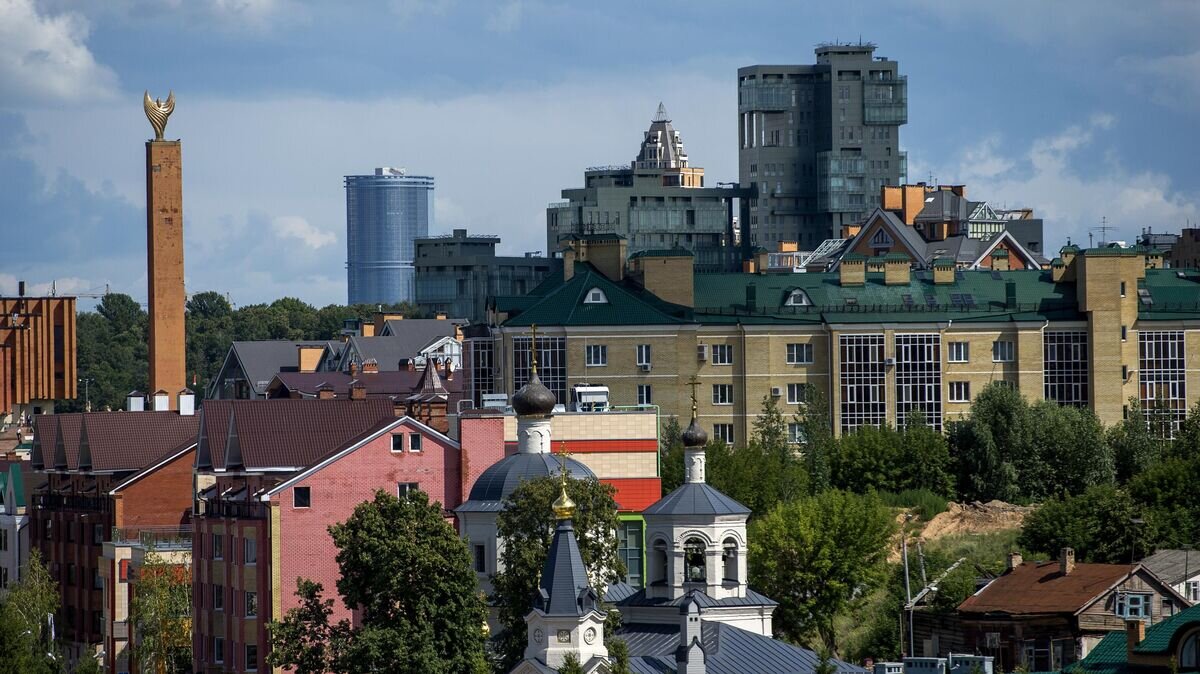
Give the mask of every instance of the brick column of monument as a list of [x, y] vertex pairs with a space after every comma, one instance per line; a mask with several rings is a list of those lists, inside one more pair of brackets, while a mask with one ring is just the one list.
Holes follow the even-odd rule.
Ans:
[[147, 92], [144, 102], [146, 113], [155, 129], [156, 139], [146, 142], [148, 284], [149, 340], [148, 384], [150, 393], [165, 391], [173, 409], [176, 404], [176, 394], [186, 387], [185, 340], [185, 290], [184, 286], [181, 143], [162, 139], [166, 122], [174, 107], [174, 96], [170, 94], [166, 102], [152, 101]]

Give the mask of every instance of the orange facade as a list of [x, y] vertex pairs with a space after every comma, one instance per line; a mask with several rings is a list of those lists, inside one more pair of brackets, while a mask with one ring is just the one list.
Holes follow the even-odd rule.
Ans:
[[16, 407], [42, 401], [74, 398], [77, 394], [76, 333], [76, 300], [70, 297], [0, 298], [0, 420]]

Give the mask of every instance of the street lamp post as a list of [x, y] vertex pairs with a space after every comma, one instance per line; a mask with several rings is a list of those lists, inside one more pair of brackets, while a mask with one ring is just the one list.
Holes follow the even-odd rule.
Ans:
[[85, 412], [91, 412], [89, 384], [95, 381], [94, 379], [89, 377], [84, 377], [77, 380], [85, 386]]

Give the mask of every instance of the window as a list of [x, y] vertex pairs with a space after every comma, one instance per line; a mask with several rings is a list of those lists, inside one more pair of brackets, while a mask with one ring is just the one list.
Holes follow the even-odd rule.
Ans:
[[868, 425], [881, 426], [886, 419], [887, 404], [886, 399], [886, 378], [883, 335], [855, 334], [839, 336], [839, 348], [840, 374], [839, 381], [841, 416], [841, 433], [848, 433], [861, 426]]
[[224, 610], [224, 606], [225, 590], [224, 586], [214, 584], [212, 587], [212, 598], [213, 610], [216, 612], [220, 612]]
[[733, 365], [733, 346], [726, 344], [713, 344], [711, 348], [712, 358], [711, 362], [715, 365]]
[[257, 549], [256, 540], [247, 538], [243, 542], [243, 563], [246, 565], [255, 565], [257, 558]]
[[733, 384], [714, 384], [712, 387], [712, 404], [717, 405], [733, 405]]
[[1065, 405], [1081, 407], [1087, 406], [1089, 401], [1088, 334], [1084, 331], [1045, 331], [1043, 338], [1044, 362], [1043, 366], [1044, 388], [1044, 398]]
[[803, 424], [794, 422], [788, 424], [788, 442], [791, 444], [806, 444], [806, 437], [804, 433]]
[[948, 362], [964, 363], [969, 361], [969, 342], [948, 342]]
[[636, 364], [640, 366], [647, 365], [647, 366], [651, 364], [651, 345], [647, 344], [638, 344], [636, 351], [637, 357]]
[[223, 535], [213, 533], [212, 536], [212, 540], [213, 558], [217, 560], [223, 559]]
[[402, 482], [397, 484], [397, 496], [400, 498], [407, 498], [412, 493], [419, 490], [419, 482]]
[[1122, 324], [1121, 329], [1121, 341], [1123, 342], [1127, 341], [1127, 326]]
[[423, 436], [417, 433], [408, 433], [409, 447], [409, 452], [422, 452], [422, 438]]
[[93, 589], [103, 589], [103, 579], [100, 573], [100, 569], [96, 567], [92, 569], [92, 585]]
[[213, 649], [212, 647], [213, 661], [216, 663], [224, 663], [224, 639], [219, 637], [214, 637], [213, 640]]
[[618, 526], [618, 556], [625, 563], [626, 569], [625, 581], [634, 587], [641, 587], [643, 583], [642, 561], [643, 557], [643, 526], [640, 520], [622, 520]]
[[896, 413], [898, 424], [904, 424], [912, 413], [923, 415], [925, 424], [940, 431], [942, 423], [941, 338], [937, 333], [896, 334], [894, 338], [895, 352]]
[[403, 434], [398, 433], [391, 436], [391, 452], [401, 452], [405, 449], [403, 444], [404, 438]]
[[723, 543], [723, 580], [735, 582], [739, 581], [738, 545], [736, 540], [732, 538], [727, 538]]
[[713, 435], [714, 439], [722, 441], [731, 446], [734, 442], [734, 433], [733, 424], [720, 423], [713, 426], [714, 431]]
[[993, 362], [1012, 362], [1014, 359], [1014, 345], [1012, 341], [1002, 340], [993, 341], [992, 350], [992, 358]]
[[706, 560], [706, 547], [703, 541], [696, 537], [688, 539], [684, 544], [685, 582], [700, 583], [706, 582], [707, 575]]
[[487, 573], [486, 554], [486, 549], [484, 545], [476, 544], [473, 549], [474, 553], [474, 568], [477, 573]]
[[0, 551], [8, 551], [8, 530], [3, 528], [0, 532]]
[[802, 404], [808, 402], [810, 395], [810, 388], [808, 384], [798, 383], [789, 383], [787, 386], [787, 403], [795, 405]]
[[66, 584], [73, 586], [76, 584], [76, 565], [72, 563], [67, 565], [67, 569]]
[[812, 364], [814, 359], [813, 350], [813, 345], [806, 343], [793, 343], [787, 345], [787, 350], [786, 355], [788, 364]]
[[1115, 612], [1117, 616], [1127, 619], [1151, 619], [1152, 596], [1148, 594], [1132, 593], [1117, 593], [1115, 604]]
[[101, 524], [94, 524], [93, 527], [92, 541], [94, 545], [101, 545], [104, 541], [104, 526]]
[[[293, 504], [294, 508], [311, 508], [311, 488], [307, 486], [293, 488]], [[214, 539], [214, 547], [219, 549], [219, 545], [215, 536]], [[398, 436], [393, 436], [393, 446], [395, 439]], [[214, 555], [218, 558], [220, 556]]]
[[245, 667], [246, 671], [257, 671], [258, 667], [258, 660], [257, 645], [245, 645]]
[[652, 390], [651, 385], [645, 384], [639, 384], [637, 387], [637, 405], [652, 405], [653, 403]]
[[74, 542], [76, 539], [76, 526], [74, 522], [69, 522], [66, 527], [67, 539], [68, 542]]
[[[562, 401], [569, 399], [566, 383], [566, 342], [564, 337], [547, 337], [539, 336], [537, 340], [538, 350], [537, 359], [539, 377], [543, 383], [555, 396], [557, 400]], [[531, 377], [530, 371], [531, 359], [531, 337], [514, 337], [513, 342], [513, 390], [518, 390], [527, 383]]]
[[603, 366], [607, 365], [607, 350], [606, 345], [587, 345], [585, 348], [585, 362], [586, 366]]
[[53, 520], [45, 520], [44, 537], [45, 540], [52, 540], [53, 536]]
[[1186, 594], [1189, 601], [1194, 602], [1200, 601], [1200, 581], [1188, 581], [1186, 587]]
[[808, 295], [801, 289], [793, 289], [788, 295], [785, 301], [785, 306], [812, 306], [812, 302]]
[[608, 302], [606, 295], [600, 288], [593, 288], [585, 294], [584, 303], [587, 304], [607, 304]]
[[244, 593], [244, 617], [251, 618], [257, 617], [257, 593], [248, 591]]
[[1183, 331], [1138, 331], [1139, 351], [1139, 398], [1147, 423], [1162, 425], [1150, 430], [1172, 436], [1187, 413], [1186, 394], [1184, 335]]
[[1126, 282], [1121, 280], [1120, 285], [1120, 296], [1125, 298], [1126, 294]]
[[954, 381], [949, 383], [949, 398], [950, 402], [970, 402], [970, 383], [963, 381]]

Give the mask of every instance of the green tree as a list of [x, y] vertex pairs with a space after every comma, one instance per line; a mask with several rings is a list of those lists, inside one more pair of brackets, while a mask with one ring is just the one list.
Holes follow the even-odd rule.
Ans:
[[1131, 522], [1141, 510], [1127, 492], [1112, 485], [1096, 485], [1079, 494], [1052, 498], [1026, 517], [1018, 543], [1032, 552], [1056, 558], [1063, 547], [1072, 547], [1080, 561], [1103, 563], [1130, 563], [1135, 535], [1143, 538], [1139, 548], [1144, 552], [1149, 549], [1147, 542], [1156, 538], [1156, 534], [1149, 525], [1138, 531]]
[[1152, 465], [1137, 476], [1129, 484], [1130, 495], [1147, 524], [1139, 526], [1137, 551], [1140, 556], [1152, 550], [1154, 544], [1170, 547], [1193, 545], [1200, 540], [1200, 492], [1195, 488], [1194, 477], [1200, 469], [1200, 455], [1192, 458], [1172, 457]]
[[576, 653], [568, 653], [565, 657], [563, 663], [558, 670], [559, 674], [584, 674], [584, 670]]
[[610, 670], [610, 674], [631, 674], [630, 665], [630, 658], [628, 644], [624, 639], [617, 638], [609, 641], [608, 646], [609, 655], [613, 662]]
[[1126, 483], [1162, 458], [1169, 443], [1161, 437], [1156, 437], [1149, 429], [1137, 398], [1132, 396], [1129, 400], [1129, 412], [1123, 420], [1108, 429], [1107, 440], [1113, 454], [1116, 480], [1120, 483]]
[[1029, 421], [1028, 406], [1018, 392], [996, 382], [984, 387], [973, 402], [970, 418], [949, 425], [951, 451], [956, 467], [958, 490], [961, 500], [995, 500], [1015, 501], [1021, 496], [1019, 479], [1022, 469], [1030, 470], [1033, 453]]
[[[361, 617], [354, 629], [343, 623], [331, 627], [328, 623], [328, 603], [320, 598], [321, 587], [311, 583], [297, 582], [302, 604], [278, 627], [272, 628], [272, 642], [283, 654], [271, 662], [275, 666], [316, 668], [325, 661], [333, 672], [385, 671], [398, 673], [437, 672], [481, 672], [485, 670], [483, 630], [487, 610], [477, 590], [468, 549], [443, 517], [441, 504], [430, 503], [426, 494], [415, 490], [402, 499], [377, 490], [373, 500], [358, 504], [348, 520], [330, 527], [340, 573], [336, 587], [346, 607], [355, 609]], [[323, 641], [327, 648], [322, 654], [318, 644]]]
[[18, 674], [58, 674], [61, 670], [58, 660], [57, 649], [51, 638], [48, 617], [58, 612], [60, 600], [58, 587], [43, 562], [39, 551], [35, 548], [31, 552], [23, 578], [9, 586], [8, 593], [0, 607], [0, 672]]
[[1079, 494], [1090, 486], [1113, 483], [1115, 474], [1113, 454], [1102, 426], [1093, 412], [1086, 408], [1060, 405], [1050, 401], [1041, 401], [1030, 407], [1032, 445], [1039, 456], [1036, 462], [1037, 475], [1026, 472], [1022, 474], [1025, 496], [1030, 499], [1038, 499], [1057, 494]]
[[893, 487], [896, 491], [925, 489], [943, 497], [952, 497], [954, 493], [954, 481], [951, 471], [951, 461], [948, 443], [945, 436], [927, 424], [923, 415], [915, 412], [909, 415], [900, 434], [899, 467], [899, 483]]
[[775, 397], [767, 395], [762, 398], [760, 414], [753, 421], [752, 441], [768, 451], [788, 450], [788, 435], [787, 422], [780, 411]]
[[[523, 657], [527, 641], [525, 617], [531, 610], [556, 523], [551, 506], [560, 493], [560, 481], [552, 476], [522, 482], [504, 501], [504, 510], [497, 516], [497, 534], [505, 542], [501, 557], [502, 571], [493, 575], [493, 599], [498, 607], [502, 630], [494, 643], [501, 671], [510, 671]], [[589, 572], [592, 585], [601, 594], [608, 585], [624, 576], [625, 568], [617, 553], [617, 508], [612, 487], [590, 478], [585, 480], [567, 479], [567, 493], [577, 505], [573, 523], [582, 559]]]
[[[1190, 459], [1200, 457], [1200, 401], [1187, 414], [1174, 435], [1174, 439], [1169, 446], [1169, 455], [1177, 458]], [[1161, 429], [1167, 424], [1161, 423], [1154, 426]], [[1160, 432], [1157, 437], [1165, 437], [1168, 435]]]
[[862, 426], [844, 435], [839, 439], [832, 463], [833, 484], [836, 488], [861, 493], [872, 489], [894, 491], [900, 481], [900, 460], [901, 444], [899, 434], [889, 426]]
[[211, 380], [215, 377], [231, 345], [233, 333], [234, 312], [227, 299], [221, 294], [209, 291], [195, 294], [186, 303], [187, 371], [195, 377], [195, 382], [188, 381], [198, 395], [203, 395]]
[[817, 645], [824, 644], [837, 651], [834, 617], [856, 606], [885, 580], [887, 548], [895, 526], [890, 510], [873, 494], [863, 496], [831, 489], [819, 495], [781, 504], [750, 525], [749, 579], [753, 586], [780, 602], [774, 620], [776, 633], [793, 642]]
[[798, 423], [802, 440], [802, 459], [807, 470], [810, 494], [817, 494], [832, 487], [832, 463], [836, 448], [836, 442], [833, 433], [828, 401], [824, 394], [814, 388], [810, 388], [807, 400], [794, 417], [794, 423]]
[[144, 663], [156, 674], [181, 674], [191, 669], [192, 651], [191, 600], [191, 566], [187, 563], [172, 562], [151, 550], [138, 570], [133, 585], [128, 615], [138, 639], [133, 646], [133, 652], [138, 661]]
[[662, 479], [662, 493], [667, 494], [682, 485], [684, 481], [684, 463], [681, 425], [676, 417], [670, 417], [664, 427], [660, 439], [660, 456], [659, 460]]
[[103, 669], [98, 658], [85, 654], [80, 658], [73, 671], [73, 674], [103, 674]]
[[330, 620], [334, 600], [322, 598], [323, 585], [298, 577], [295, 595], [300, 599], [300, 605], [289, 610], [282, 621], [269, 623], [268, 628], [272, 648], [267, 657], [267, 663], [273, 667], [289, 667], [297, 674], [323, 674], [329, 671], [340, 671], [340, 664], [351, 634], [351, 628], [348, 619], [331, 625]]

